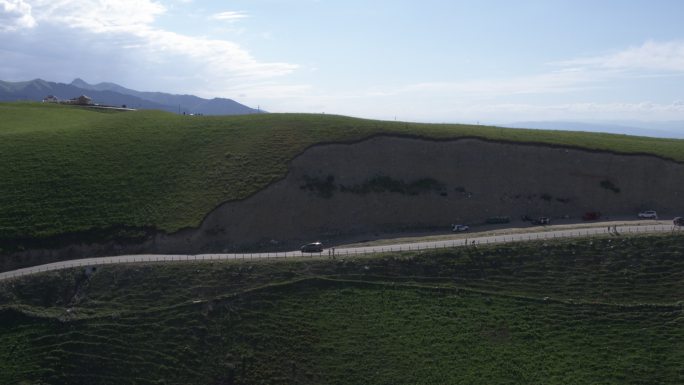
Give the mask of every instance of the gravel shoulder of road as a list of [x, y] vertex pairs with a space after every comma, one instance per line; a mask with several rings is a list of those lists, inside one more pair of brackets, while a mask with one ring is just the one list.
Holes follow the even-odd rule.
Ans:
[[[617, 219], [616, 220], [596, 222], [580, 222], [558, 221], [554, 224], [545, 226], [535, 226], [528, 223], [524, 223], [482, 226], [475, 227], [468, 231], [455, 233], [454, 232], [416, 233], [407, 236], [406, 233], [393, 233], [375, 235], [372, 240], [356, 241], [352, 241], [335, 245], [336, 248], [345, 248], [364, 247], [439, 241], [456, 240], [489, 236], [506, 235], [534, 232], [547, 232], [563, 230], [586, 229], [619, 226], [647, 226], [668, 225], [672, 225], [672, 220], [639, 220]], [[505, 226], [515, 225], [518, 227], [505, 227]]]

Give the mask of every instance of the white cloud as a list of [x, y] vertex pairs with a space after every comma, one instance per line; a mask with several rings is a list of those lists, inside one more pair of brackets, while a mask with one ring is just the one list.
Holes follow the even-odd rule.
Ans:
[[248, 17], [247, 13], [236, 11], [225, 11], [227, 12], [223, 12], [215, 14], [211, 16], [211, 19], [232, 22], [237, 21]]
[[671, 71], [684, 72], [684, 41], [657, 42], [653, 41], [649, 41], [639, 46], [635, 46], [610, 54], [593, 57], [581, 58], [554, 63], [566, 67], [582, 67], [627, 70], [638, 70]]
[[22, 0], [0, 0], [0, 32], [5, 32], [14, 31], [27, 28], [33, 28], [36, 24], [35, 18], [33, 18], [31, 5]]
[[[82, 77], [94, 81], [111, 81], [128, 82], [130, 87], [171, 92], [192, 93], [207, 97], [230, 97], [233, 95], [220, 93], [243, 84], [253, 84], [289, 74], [299, 67], [295, 64], [280, 62], [267, 62], [256, 59], [247, 49], [234, 42], [202, 36], [191, 36], [156, 27], [156, 19], [170, 11], [158, 0], [0, 0], [0, 32], [4, 34], [0, 49], [4, 52], [1, 67], [10, 80], [23, 80], [38, 77], [67, 82], [76, 77]], [[247, 16], [238, 12], [223, 14], [223, 18]], [[80, 66], [73, 66], [75, 56], [79, 58]], [[21, 28], [27, 33], [18, 33]]]
[[428, 82], [411, 84], [399, 87], [376, 87], [359, 96], [382, 97], [391, 97], [400, 96], [416, 98], [421, 97], [434, 96], [442, 98], [466, 100], [479, 99], [488, 99], [519, 95], [546, 94], [557, 94], [566, 93], [598, 87], [598, 81], [606, 78], [610, 75], [605, 73], [599, 74], [593, 72], [569, 70], [561, 70], [546, 73], [505, 78], [488, 78], [458, 81]]
[[[430, 97], [449, 100], [455, 102], [478, 100], [492, 100], [522, 95], [547, 95], [567, 93], [603, 88], [609, 89], [612, 82], [618, 81], [624, 84], [634, 80], [674, 76], [673, 72], [684, 71], [684, 42], [654, 42], [650, 41], [637, 47], [633, 47], [608, 55], [576, 59], [553, 63], [558, 69], [552, 71], [529, 75], [500, 78], [487, 78], [457, 81], [429, 82], [410, 84], [398, 87], [377, 87], [366, 92], [365, 96], [390, 98], [399, 96], [415, 98], [423, 98]], [[630, 111], [635, 111], [634, 105], [630, 105]], [[609, 105], [601, 105], [605, 109]]]
[[[136, 73], [126, 77], [141, 78], [151, 78], [164, 77], [177, 79], [175, 87], [166, 90], [189, 88], [190, 81], [193, 86], [211, 85], [215, 88], [226, 88], [238, 81], [246, 79], [268, 79], [285, 75], [297, 69], [298, 65], [282, 62], [263, 62], [251, 55], [249, 51], [235, 42], [202, 36], [193, 36], [179, 33], [157, 27], [155, 23], [158, 18], [169, 11], [160, 1], [152, 0], [0, 0], [0, 9], [4, 9], [3, 18], [13, 17], [14, 23], [2, 22], [6, 31], [13, 32], [17, 29], [33, 27], [28, 36], [13, 35], [10, 43], [8, 38], [2, 48], [26, 53], [40, 59], [31, 61], [35, 63], [44, 63], [45, 68], [32, 76], [50, 77], [52, 73], [80, 71], [71, 76], [85, 76], [85, 72], [95, 72], [107, 80], [116, 80], [110, 76], [125, 71]], [[56, 67], [67, 61], [59, 59], [70, 57], [73, 61], [76, 49], [81, 50], [79, 57], [82, 65], [77, 69], [61, 69]], [[246, 17], [243, 13], [236, 12], [219, 14], [225, 20]], [[98, 67], [107, 62], [106, 68], [88, 68], [89, 65]], [[68, 44], [50, 44], [56, 41], [70, 42]], [[25, 64], [14, 63], [18, 68]], [[11, 31], [7, 26], [15, 26]]]
[[497, 79], [484, 79], [459, 82], [443, 82], [421, 83], [407, 86], [400, 91], [404, 93], [425, 92], [436, 92], [452, 94], [458, 94], [469, 97], [490, 97], [523, 94], [537, 94], [569, 92], [588, 87], [594, 82], [595, 78], [590, 74], [578, 71], [557, 71], [543, 74]]
[[159, 57], [166, 55], [175, 56], [182, 56], [188, 59], [192, 59], [208, 72], [219, 78], [261, 78], [285, 75], [295, 70], [298, 66], [286, 63], [263, 63], [258, 61], [239, 45], [228, 41], [203, 38], [197, 38], [168, 31], [156, 29], [144, 29], [134, 33], [147, 43], [145, 48], [149, 54], [155, 54]]
[[83, 29], [87, 32], [97, 33], [118, 32], [132, 32], [139, 28], [148, 28], [158, 16], [165, 13], [166, 9], [160, 2], [150, 0], [32, 0], [35, 17], [40, 22], [62, 25], [71, 28]]
[[[488, 78], [458, 81], [431, 82], [411, 84], [402, 87], [386, 88], [378, 88], [368, 91], [366, 95], [372, 97], [381, 97], [406, 96], [419, 97], [435, 96], [455, 101], [462, 101], [476, 99], [497, 99], [503, 97], [519, 95], [548, 95], [574, 92], [607, 87], [611, 81], [626, 81], [637, 78], [647, 78], [672, 76], [672, 71], [684, 71], [684, 42], [647, 42], [640, 46], [626, 49], [613, 54], [588, 58], [576, 59], [553, 63], [561, 68], [550, 72], [503, 78]], [[630, 111], [635, 111], [635, 105], [630, 105]], [[601, 105], [605, 109], [609, 105]]]

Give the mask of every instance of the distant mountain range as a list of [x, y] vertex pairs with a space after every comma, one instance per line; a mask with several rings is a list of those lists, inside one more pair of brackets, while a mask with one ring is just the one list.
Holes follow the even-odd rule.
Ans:
[[620, 121], [592, 122], [552, 121], [529, 121], [498, 125], [503, 127], [518, 128], [546, 129], [551, 130], [576, 131], [602, 132], [606, 133], [653, 137], [684, 139], [684, 121], [649, 122], [639, 121]]
[[125, 105], [129, 108], [162, 110], [177, 113], [213, 115], [232, 115], [262, 113], [263, 111], [251, 108], [230, 99], [222, 98], [206, 99], [191, 95], [178, 95], [159, 92], [143, 92], [129, 89], [113, 83], [100, 83], [92, 85], [78, 78], [69, 84], [52, 82], [39, 79], [21, 82], [12, 82], [0, 81], [0, 101], [15, 101], [22, 100], [41, 101], [50, 94], [60, 99], [71, 99], [83, 95], [90, 97], [94, 103], [115, 106], [121, 106]]

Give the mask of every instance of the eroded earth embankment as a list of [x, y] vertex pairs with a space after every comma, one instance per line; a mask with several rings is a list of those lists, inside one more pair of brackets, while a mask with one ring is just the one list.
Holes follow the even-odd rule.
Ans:
[[684, 213], [684, 164], [646, 155], [625, 155], [569, 148], [484, 141], [479, 139], [435, 140], [399, 137], [380, 136], [352, 144], [326, 144], [312, 147], [292, 161], [287, 176], [245, 200], [224, 203], [207, 215], [199, 228], [184, 230], [174, 234], [156, 234], [139, 243], [110, 243], [93, 245], [75, 245], [57, 250], [33, 250], [17, 254], [11, 259], [24, 265], [59, 259], [110, 254], [149, 252], [180, 253], [221, 252], [251, 249], [285, 249], [312, 240], [333, 241], [344, 237], [380, 232], [445, 228], [451, 223], [479, 224], [494, 216], [507, 216], [515, 220], [523, 215], [578, 218], [588, 211], [598, 211], [607, 216], [635, 215], [638, 210], [655, 209], [664, 216]]

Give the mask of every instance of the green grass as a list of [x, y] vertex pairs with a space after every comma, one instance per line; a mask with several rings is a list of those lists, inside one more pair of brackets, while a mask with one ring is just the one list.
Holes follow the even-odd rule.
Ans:
[[266, 114], [226, 117], [190, 117], [155, 111], [105, 112], [64, 106], [29, 103], [0, 103], [0, 203], [0, 248], [19, 244], [66, 233], [91, 232], [78, 234], [80, 240], [90, 237], [97, 240], [116, 235], [135, 236], [128, 228], [153, 228], [169, 232], [198, 225], [203, 217], [221, 202], [245, 198], [284, 176], [290, 160], [311, 145], [324, 142], [355, 141], [376, 134], [405, 134], [436, 138], [480, 137], [495, 140], [534, 142], [630, 153], [648, 153], [684, 162], [684, 141], [576, 132], [506, 129], [486, 126], [422, 124], [365, 120], [339, 116], [304, 114]]
[[88, 280], [77, 270], [55, 272], [0, 284], [0, 383], [99, 384], [513, 384], [680, 384], [684, 378], [684, 315], [684, 239], [680, 236], [645, 236], [521, 244], [335, 260], [309, 259], [238, 263], [226, 262], [104, 266]]

